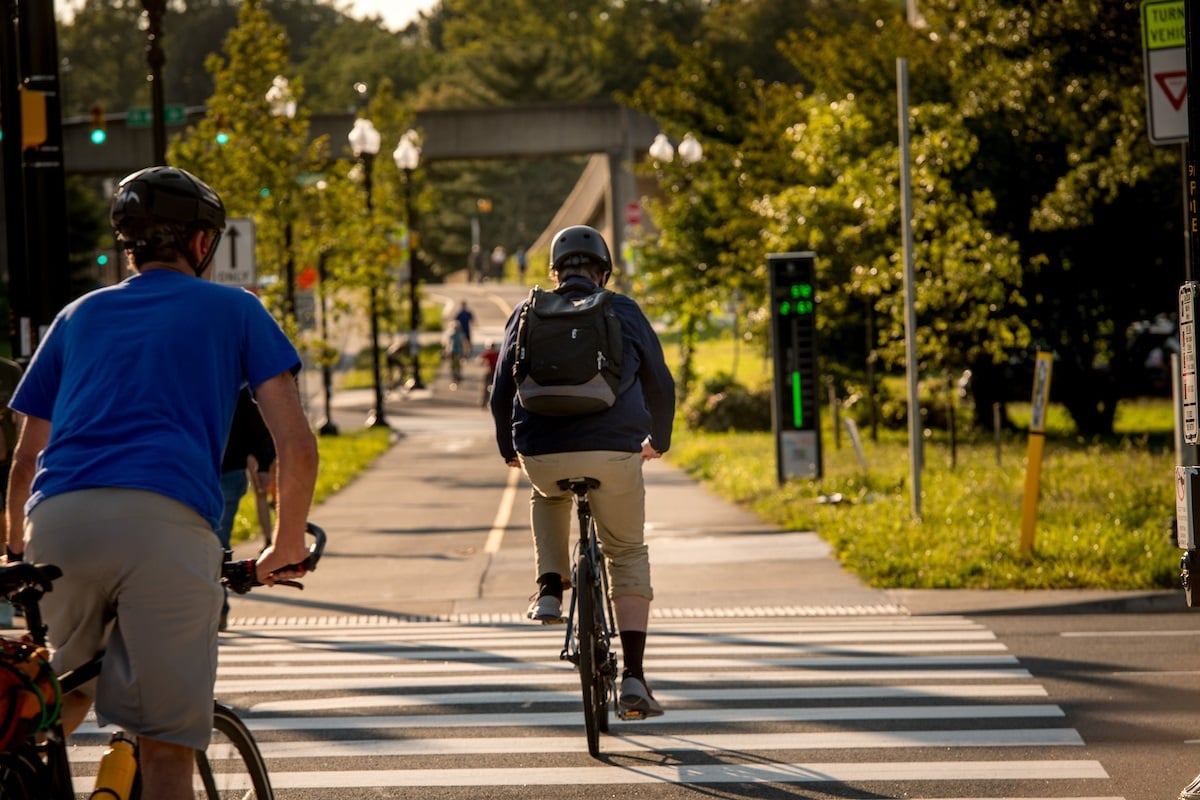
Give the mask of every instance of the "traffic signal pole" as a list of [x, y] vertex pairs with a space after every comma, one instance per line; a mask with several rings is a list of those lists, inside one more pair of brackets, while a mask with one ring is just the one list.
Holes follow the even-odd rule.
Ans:
[[[6, 230], [9, 238], [10, 302], [13, 309], [13, 356], [19, 360], [30, 358], [41, 333], [71, 296], [66, 230], [67, 222], [57, 44], [53, 4], [35, 0], [4, 0], [4, 72], [2, 100], [9, 134], [4, 140]], [[9, 124], [10, 110], [34, 108], [44, 119], [29, 119], [18, 113], [19, 125]], [[39, 130], [34, 142], [25, 142], [24, 130]], [[21, 103], [36, 96], [37, 103]]]
[[21, 94], [18, 50], [16, 23], [16, 0], [0, 0], [0, 21], [0, 75], [5, 76], [0, 82], [0, 107], [3, 111], [3, 127], [7, 134], [0, 143], [0, 156], [3, 172], [4, 232], [5, 255], [8, 273], [13, 352], [17, 354], [20, 334], [15, 321], [22, 319], [29, 319], [32, 313], [29, 288], [28, 261], [26, 253], [25, 206], [22, 153], [22, 131]]

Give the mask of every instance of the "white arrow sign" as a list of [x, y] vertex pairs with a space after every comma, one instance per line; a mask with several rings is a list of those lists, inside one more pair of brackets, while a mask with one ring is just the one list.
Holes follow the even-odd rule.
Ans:
[[232, 218], [227, 220], [226, 229], [221, 239], [213, 261], [213, 279], [215, 283], [254, 289], [257, 282], [255, 254], [256, 244], [256, 230], [253, 220], [249, 218]]

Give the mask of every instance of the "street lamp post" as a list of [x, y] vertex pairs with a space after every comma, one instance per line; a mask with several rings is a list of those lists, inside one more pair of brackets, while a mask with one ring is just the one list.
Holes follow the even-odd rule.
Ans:
[[420, 156], [417, 133], [410, 128], [402, 137], [393, 155], [396, 166], [405, 174], [405, 220], [408, 233], [409, 268], [410, 322], [410, 347], [413, 369], [412, 389], [424, 389], [425, 385], [421, 377], [419, 351], [419, 338], [421, 318], [419, 304], [417, 270], [418, 265], [417, 236], [411, 195], [412, 173], [418, 165]]
[[[294, 221], [290, 204], [290, 195], [283, 197], [285, 220], [284, 239], [285, 295], [285, 317], [294, 320], [296, 307], [295, 298], [295, 262], [293, 249]], [[272, 116], [290, 120], [295, 117], [297, 105], [286, 77], [277, 74], [272, 82], [272, 86], [267, 90], [265, 98], [269, 105]]]
[[[317, 268], [318, 272], [322, 347], [321, 358], [324, 408], [324, 420], [317, 431], [324, 436], [334, 436], [339, 434], [339, 429], [332, 417], [332, 365], [329, 359], [328, 291], [327, 276], [327, 251], [323, 243], [319, 249]], [[328, 186], [323, 179], [316, 184], [319, 201], [323, 205], [323, 192]], [[321, 214], [322, 224], [326, 218]]]
[[339, 429], [332, 417], [331, 401], [332, 393], [332, 366], [329, 362], [328, 355], [328, 333], [326, 269], [326, 253], [323, 249], [318, 255], [318, 277], [320, 284], [320, 301], [322, 348], [322, 367], [324, 414], [324, 420], [319, 429], [320, 436], [334, 436], [339, 434]]
[[[371, 165], [381, 146], [381, 135], [368, 118], [361, 117], [356, 120], [353, 128], [347, 137], [354, 156], [361, 161], [364, 187], [366, 195], [366, 208], [369, 221], [373, 211], [372, 198]], [[369, 293], [372, 363], [375, 401], [374, 410], [368, 418], [368, 426], [373, 427], [388, 427], [384, 405], [384, 393], [379, 352], [379, 320], [378, 297], [379, 292], [376, 279], [372, 274], [370, 281]]]

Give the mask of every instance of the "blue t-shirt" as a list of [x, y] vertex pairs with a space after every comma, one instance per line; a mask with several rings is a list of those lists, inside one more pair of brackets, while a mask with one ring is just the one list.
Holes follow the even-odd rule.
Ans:
[[255, 388], [278, 373], [299, 371], [299, 356], [281, 329], [253, 294], [177, 272], [159, 269], [135, 275], [118, 285], [91, 292], [61, 310], [36, 352], [11, 401], [13, 410], [52, 422], [49, 444], [40, 455], [26, 512], [48, 497], [76, 490], [105, 487], [144, 489], [180, 500], [217, 527], [223, 506], [219, 483], [220, 466], [240, 388], [245, 385]]

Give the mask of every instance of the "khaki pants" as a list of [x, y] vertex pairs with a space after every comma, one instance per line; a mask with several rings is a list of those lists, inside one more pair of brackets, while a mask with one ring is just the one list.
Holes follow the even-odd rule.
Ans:
[[589, 493], [591, 507], [606, 560], [612, 597], [634, 595], [653, 600], [648, 553], [644, 540], [645, 490], [640, 453], [612, 451], [585, 451], [520, 457], [523, 468], [533, 486], [531, 497], [531, 519], [536, 559], [536, 575], [556, 573], [569, 583], [575, 514], [572, 492], [558, 489], [557, 482], [563, 478], [588, 477], [597, 479], [601, 485]]

